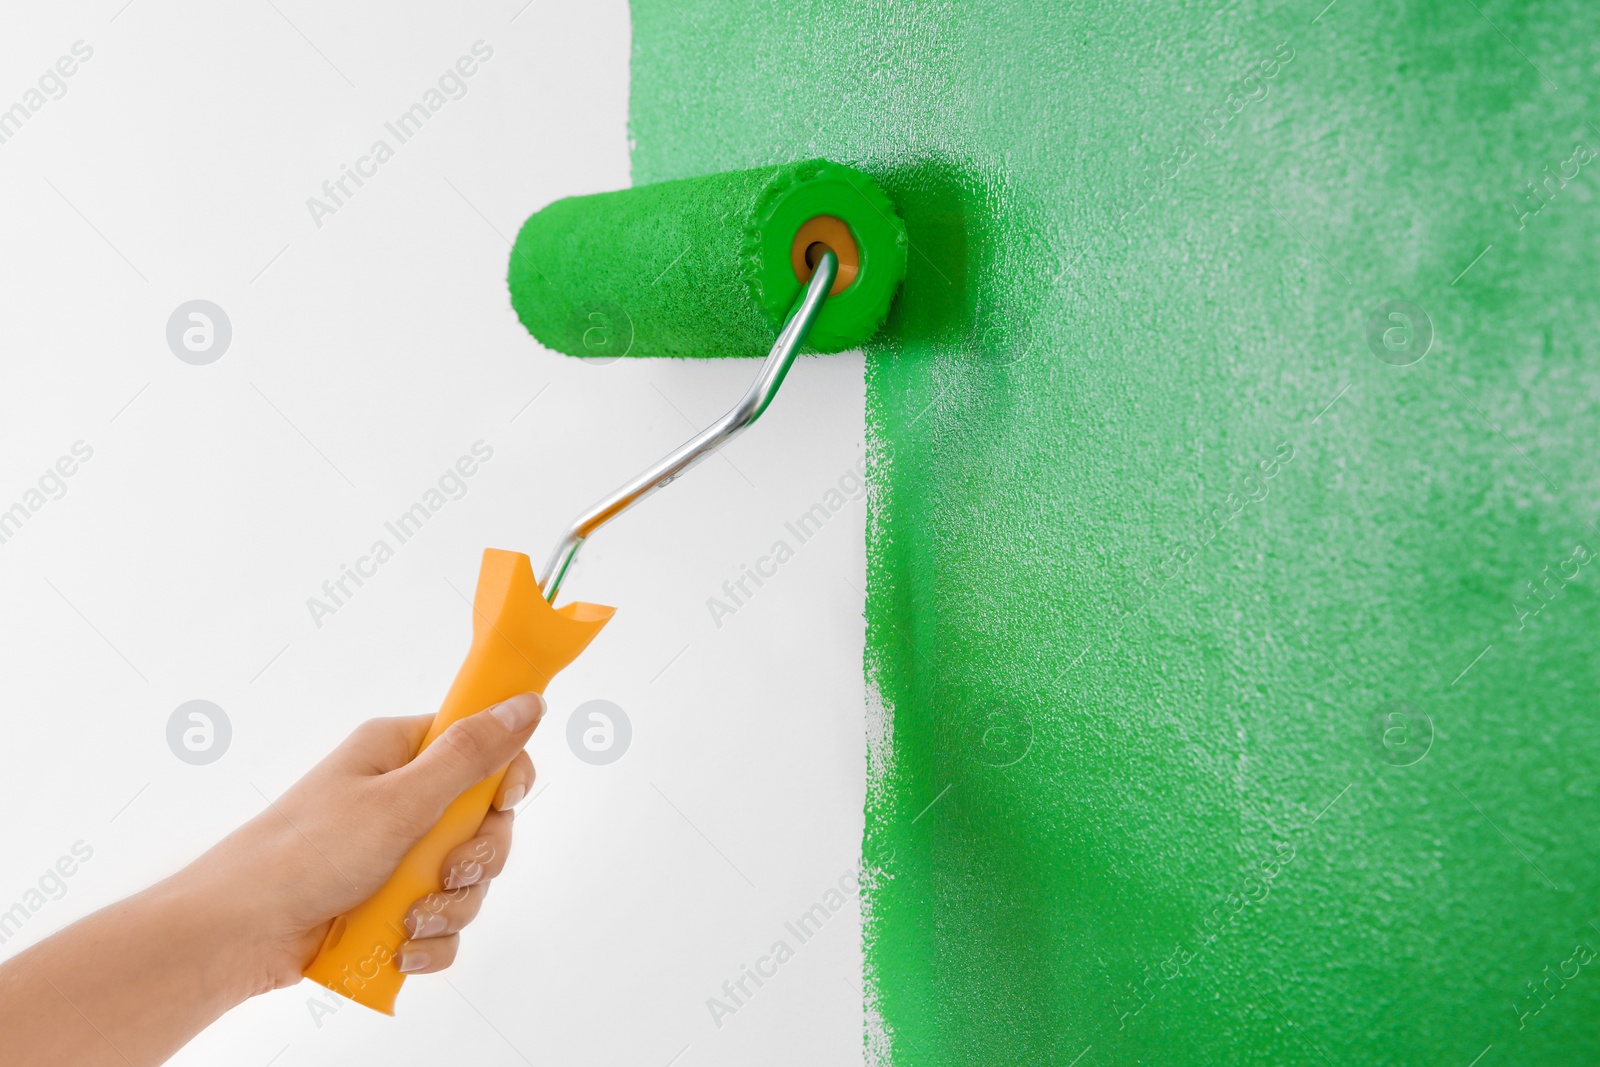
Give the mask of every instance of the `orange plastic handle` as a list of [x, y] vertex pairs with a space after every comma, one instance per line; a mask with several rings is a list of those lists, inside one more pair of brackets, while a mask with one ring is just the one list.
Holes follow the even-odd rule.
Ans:
[[[473, 606], [473, 639], [470, 651], [420, 747], [425, 748], [453, 722], [521, 692], [543, 692], [552, 677], [580, 655], [614, 613], [614, 608], [575, 602], [556, 610], [544, 600], [533, 574], [528, 555], [488, 548], [484, 555]], [[395, 954], [407, 937], [402, 921], [410, 906], [425, 894], [441, 891], [440, 867], [449, 851], [475, 836], [504, 775], [504, 768], [457, 797], [440, 820], [406, 855], [391, 878], [373, 897], [335, 921], [317, 956], [303, 975], [356, 1002], [390, 1015], [405, 976], [396, 969]]]

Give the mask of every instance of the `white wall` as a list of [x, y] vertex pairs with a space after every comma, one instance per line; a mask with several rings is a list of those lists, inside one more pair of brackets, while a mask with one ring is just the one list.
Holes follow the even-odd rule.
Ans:
[[[0, 21], [0, 108], [16, 102], [79, 40], [94, 54], [1, 148], [0, 509], [17, 502], [79, 440], [94, 453], [0, 550], [0, 682], [6, 730], [0, 752], [0, 911], [23, 899], [44, 870], [81, 840], [94, 855], [0, 952], [5, 955], [178, 867], [260, 808], [366, 716], [433, 711], [466, 649], [469, 596], [483, 546], [544, 553], [572, 513], [710, 420], [745, 387], [754, 363], [577, 362], [539, 349], [514, 320], [503, 285], [508, 239], [526, 215], [556, 197], [627, 186], [628, 11], [621, 0], [317, 5], [304, 0], [102, 0], [7, 9]], [[594, 540], [566, 590], [620, 608], [614, 624], [550, 690], [554, 712], [532, 744], [543, 790], [524, 807], [511, 860], [449, 975], [411, 980], [392, 1021], [353, 1005], [316, 1020], [309, 983], [236, 1010], [173, 1062], [286, 1066], [380, 1062], [724, 1064], [857, 1062], [861, 1055], [859, 917], [853, 901], [720, 1030], [705, 1002], [856, 862], [863, 788], [862, 503], [851, 502], [735, 615], [714, 627], [706, 600], [770, 545], [860, 458], [863, 436], [860, 356], [803, 360], [763, 423], [729, 450]], [[305, 602], [480, 439], [495, 457], [347, 604], [316, 628]], [[320, 229], [305, 204], [480, 39], [494, 57]], [[563, 737], [569, 711], [590, 698], [616, 701], [634, 724], [633, 747], [610, 767], [580, 763]], [[214, 700], [232, 721], [233, 741], [217, 763], [191, 767], [168, 751], [166, 721], [182, 701]], [[232, 321], [231, 347], [205, 367], [179, 361], [164, 336], [172, 310], [195, 297], [216, 302]]]

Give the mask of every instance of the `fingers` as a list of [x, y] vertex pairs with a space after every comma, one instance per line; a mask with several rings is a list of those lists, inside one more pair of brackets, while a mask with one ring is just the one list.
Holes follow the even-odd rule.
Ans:
[[530, 756], [524, 751], [518, 753], [508, 768], [494, 801], [494, 807], [498, 810], [508, 810], [514, 807], [528, 795], [535, 781], [536, 773]]
[[511, 763], [495, 803], [506, 806], [506, 810], [490, 810], [480, 825], [478, 836], [447, 853], [440, 871], [444, 892], [431, 893], [414, 903], [403, 920], [410, 939], [398, 951], [397, 966], [403, 974], [424, 974], [443, 970], [452, 964], [459, 950], [459, 932], [475, 919], [487, 893], [489, 881], [503, 871], [511, 843], [514, 814], [508, 807], [520, 799], [533, 779], [533, 765], [525, 753], [518, 753]]
[[478, 915], [489, 886], [485, 883], [451, 891], [429, 894], [414, 904], [405, 917], [404, 924], [411, 939], [417, 941], [431, 939], [460, 932]]
[[451, 890], [478, 884], [497, 876], [503, 869], [511, 844], [513, 815], [511, 811], [491, 811], [485, 817], [479, 829], [479, 836], [453, 849], [444, 859], [440, 875], [444, 889]]
[[[502, 871], [510, 848], [514, 815], [512, 811], [490, 811], [481, 824], [479, 836], [451, 851], [445, 858], [441, 875], [444, 891], [430, 894], [412, 904], [403, 922], [410, 938], [398, 952], [398, 967], [402, 973], [432, 973], [451, 965], [459, 949], [459, 933], [477, 916], [487, 893], [489, 881]], [[530, 763], [525, 773], [532, 774]]]
[[460, 940], [459, 935], [452, 934], [418, 941], [409, 941], [402, 946], [398, 954], [397, 965], [401, 972], [407, 974], [421, 974], [437, 972], [446, 968], [453, 962], [458, 952]]
[[424, 829], [434, 824], [452, 800], [472, 786], [510, 763], [530, 738], [546, 708], [542, 697], [534, 693], [524, 693], [510, 698], [486, 710], [457, 721], [409, 763], [387, 774], [408, 815]]

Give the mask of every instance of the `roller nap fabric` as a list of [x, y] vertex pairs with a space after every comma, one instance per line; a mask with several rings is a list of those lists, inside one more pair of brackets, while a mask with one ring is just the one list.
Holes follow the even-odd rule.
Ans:
[[905, 227], [891, 203], [870, 176], [824, 159], [641, 186], [634, 189], [558, 200], [526, 220], [510, 256], [508, 279], [513, 306], [528, 331], [545, 346], [577, 357], [716, 357], [765, 355], [801, 287], [790, 258], [796, 233], [811, 218], [833, 215], [846, 223], [859, 248], [860, 270], [853, 285], [829, 299], [809, 337], [808, 350], [827, 353], [856, 347], [871, 337], [882, 323], [905, 272], [908, 242]]

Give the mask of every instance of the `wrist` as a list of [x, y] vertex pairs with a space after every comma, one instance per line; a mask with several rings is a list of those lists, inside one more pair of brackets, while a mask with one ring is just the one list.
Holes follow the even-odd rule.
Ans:
[[298, 832], [285, 832], [282, 815], [259, 818], [243, 825], [172, 879], [172, 891], [204, 914], [201, 924], [215, 941], [217, 955], [227, 968], [216, 977], [238, 992], [238, 1000], [297, 984], [329, 926], [320, 901], [307, 901], [305, 893], [296, 891], [307, 883], [306, 863], [326, 865], [329, 861], [319, 852], [309, 861], [305, 850], [310, 841]]
[[249, 887], [231, 879], [221, 879], [199, 863], [150, 888], [148, 903], [162, 928], [171, 932], [171, 951], [186, 960], [218, 1015], [250, 998], [275, 988], [270, 960], [269, 940], [258, 917], [250, 911]]

